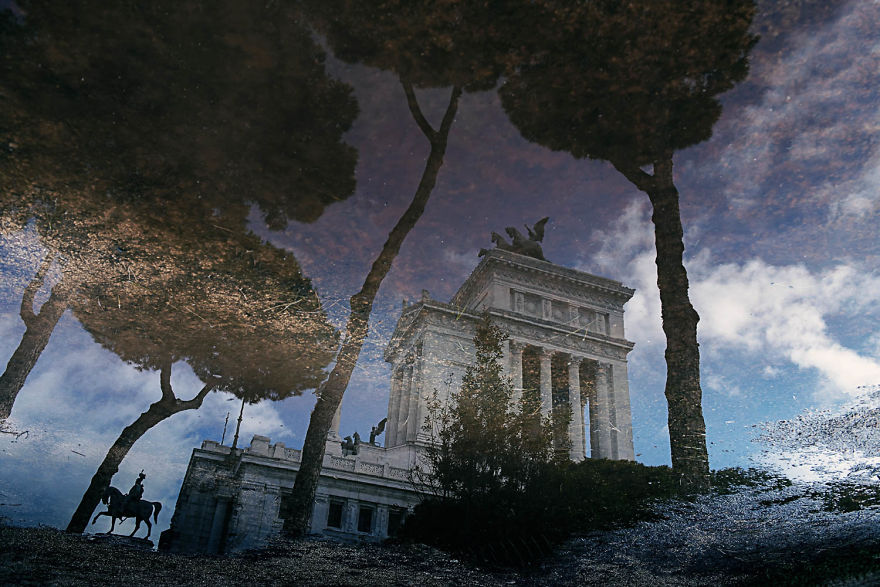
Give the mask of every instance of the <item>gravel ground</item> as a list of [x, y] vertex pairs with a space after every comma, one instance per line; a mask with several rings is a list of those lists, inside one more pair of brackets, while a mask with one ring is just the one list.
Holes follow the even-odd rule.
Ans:
[[822, 502], [807, 496], [803, 487], [777, 489], [751, 489], [732, 495], [710, 497], [660, 506], [665, 519], [608, 532], [596, 532], [573, 539], [560, 546], [554, 556], [525, 569], [482, 569], [424, 545], [348, 545], [313, 539], [279, 542], [264, 550], [227, 557], [183, 556], [142, 550], [64, 533], [50, 528], [0, 527], [0, 584], [21, 585], [243, 585], [511, 585], [651, 585], [808, 584], [880, 585], [880, 507], [840, 514], [822, 511]]

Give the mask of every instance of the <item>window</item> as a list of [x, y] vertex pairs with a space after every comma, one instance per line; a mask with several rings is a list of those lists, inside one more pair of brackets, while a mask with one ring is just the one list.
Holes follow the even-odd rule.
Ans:
[[368, 506], [360, 506], [358, 520], [358, 532], [369, 533], [372, 531], [373, 514], [373, 508]]
[[394, 537], [404, 521], [405, 509], [401, 508], [390, 508], [388, 520], [387, 535], [390, 537]]
[[335, 500], [330, 500], [327, 521], [327, 527], [342, 529], [343, 513], [343, 502]]

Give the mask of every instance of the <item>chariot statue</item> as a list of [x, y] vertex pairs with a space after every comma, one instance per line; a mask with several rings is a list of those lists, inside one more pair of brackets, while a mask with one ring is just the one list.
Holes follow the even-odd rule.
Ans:
[[[542, 260], [546, 260], [543, 254], [542, 248], [540, 244], [543, 240], [545, 226], [550, 217], [545, 217], [537, 222], [531, 227], [524, 225], [529, 237], [524, 236], [516, 227], [506, 227], [505, 231], [511, 240], [510, 244], [502, 235], [495, 232], [491, 232], [491, 239], [497, 249], [509, 251]], [[487, 254], [490, 251], [486, 249], [481, 249], [479, 253], [481, 257]]]

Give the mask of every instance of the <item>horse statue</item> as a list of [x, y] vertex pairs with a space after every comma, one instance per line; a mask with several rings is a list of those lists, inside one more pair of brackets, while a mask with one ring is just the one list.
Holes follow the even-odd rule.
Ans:
[[138, 499], [135, 503], [129, 504], [125, 495], [117, 488], [110, 486], [104, 490], [101, 500], [108, 507], [107, 511], [98, 513], [93, 520], [92, 524], [96, 523], [97, 519], [101, 516], [111, 517], [111, 527], [107, 534], [112, 533], [117, 519], [123, 520], [133, 516], [136, 520], [135, 530], [128, 536], [133, 537], [138, 530], [142, 521], [146, 523], [148, 532], [145, 538], [149, 538], [152, 525], [149, 519], [152, 513], [154, 522], [157, 522], [158, 515], [162, 507], [161, 503]]
[[[507, 227], [505, 230], [511, 240], [509, 244], [503, 236], [495, 232], [491, 232], [491, 239], [497, 249], [513, 252], [541, 260], [546, 260], [543, 254], [542, 248], [540, 244], [543, 240], [544, 236], [545, 226], [549, 218], [545, 217], [537, 222], [533, 227], [525, 226], [529, 237], [524, 236], [519, 230], [514, 227]], [[479, 254], [481, 257], [489, 253], [488, 249], [480, 249]]]

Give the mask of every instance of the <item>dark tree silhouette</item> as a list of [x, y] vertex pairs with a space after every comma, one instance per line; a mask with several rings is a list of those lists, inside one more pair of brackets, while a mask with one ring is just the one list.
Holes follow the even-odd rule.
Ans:
[[[211, 217], [189, 218], [187, 208], [174, 205], [181, 200], [199, 200], [207, 210], [246, 222], [253, 203], [271, 228], [283, 228], [289, 220], [314, 221], [327, 205], [353, 194], [356, 151], [341, 141], [358, 112], [350, 87], [325, 75], [324, 55], [293, 11], [281, 6], [248, 9], [235, 2], [218, 2], [205, 9], [199, 2], [154, 3], [78, 1], [59, 5], [41, 0], [18, 1], [25, 17], [17, 20], [8, 11], [0, 13], [0, 49], [2, 53], [0, 143], [6, 145], [0, 158], [0, 228], [7, 234], [31, 223], [45, 251], [62, 273], [50, 299], [37, 315], [24, 299], [21, 314], [28, 329], [0, 381], [0, 418], [5, 418], [71, 295], [119, 270], [127, 254], [136, 255], [137, 244], [128, 242], [113, 218], [115, 206], [133, 202], [165, 210], [167, 223], [178, 223], [182, 231], [193, 222], [212, 222]], [[28, 291], [44, 285], [38, 275]]]
[[690, 486], [700, 488], [709, 482], [696, 327], [699, 317], [689, 301], [687, 275], [683, 263], [683, 233], [679, 209], [679, 196], [673, 177], [674, 152], [708, 139], [722, 111], [718, 96], [747, 76], [748, 55], [757, 38], [748, 32], [755, 8], [752, 0], [727, 0], [715, 3], [704, 0], [644, 0], [622, 3], [611, 0], [572, 3], [559, 0], [530, 1], [521, 14], [534, 34], [526, 36], [514, 29], [510, 34], [522, 39], [521, 52], [500, 91], [504, 109], [526, 139], [581, 157], [608, 161], [651, 200], [653, 207], [658, 277], [666, 342], [668, 422], [673, 466]]
[[[97, 342], [137, 368], [159, 370], [161, 398], [121, 432], [98, 469], [66, 529], [82, 533], [103, 492], [132, 445], [151, 428], [176, 413], [200, 407], [207, 394], [213, 390], [230, 392], [251, 404], [265, 399], [280, 400], [319, 385], [336, 346], [337, 333], [327, 322], [318, 299], [293, 256], [263, 243], [256, 237], [223, 225], [223, 218], [179, 233], [175, 225], [162, 229], [164, 212], [151, 219], [138, 218], [131, 228], [141, 242], [142, 261], [131, 265], [129, 276], [90, 285], [74, 306], [74, 314]], [[171, 386], [171, 367], [178, 362], [186, 362], [205, 385], [190, 400], [179, 400]]]
[[[431, 195], [445, 154], [448, 138], [462, 92], [494, 88], [501, 68], [486, 32], [493, 24], [494, 13], [485, 5], [477, 3], [448, 4], [439, 2], [415, 3], [398, 0], [332, 0], [310, 3], [309, 14], [319, 31], [326, 36], [335, 55], [345, 61], [361, 63], [390, 71], [398, 75], [412, 117], [428, 141], [430, 150], [418, 187], [411, 203], [392, 230], [358, 292], [350, 298], [350, 312], [342, 344], [336, 358], [336, 363], [327, 381], [317, 390], [318, 400], [312, 414], [304, 443], [301, 466], [291, 495], [282, 506], [286, 532], [295, 535], [307, 532], [328, 434], [333, 416], [343, 397], [368, 332], [369, 318], [376, 295], [404, 240], [420, 218]], [[449, 99], [438, 128], [432, 126], [419, 103], [415, 88], [451, 87]]]
[[[114, 261], [115, 251], [126, 242], [127, 237], [119, 223], [119, 215], [113, 210], [108, 210], [104, 202], [91, 200], [72, 190], [63, 198], [50, 192], [33, 192], [10, 203], [8, 191], [0, 197], [0, 234], [11, 236], [32, 230], [38, 235], [43, 257], [31, 258], [42, 253], [33, 250], [13, 251], [24, 256], [19, 261], [21, 265], [38, 265], [37, 271], [23, 290], [19, 313], [26, 330], [0, 378], [0, 420], [8, 418], [17, 396], [49, 340], [55, 327], [77, 293], [76, 284], [107, 278], [117, 273], [126, 271], [125, 264]], [[49, 295], [37, 311], [35, 304], [36, 295], [44, 289], [48, 290]]]

